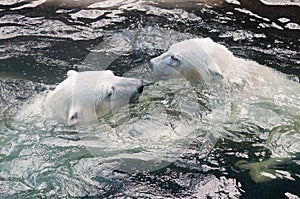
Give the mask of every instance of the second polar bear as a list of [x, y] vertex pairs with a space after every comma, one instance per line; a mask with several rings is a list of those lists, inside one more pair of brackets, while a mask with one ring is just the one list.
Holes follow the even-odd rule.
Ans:
[[78, 72], [71, 70], [67, 74], [68, 77], [55, 88], [55, 90], [50, 92], [46, 99], [46, 105], [51, 108], [55, 115], [57, 115], [66, 121], [67, 121], [68, 125], [73, 125], [82, 122], [86, 122], [94, 120], [108, 113], [112, 110], [120, 107], [131, 102], [136, 102], [143, 91], [142, 81], [137, 79], [115, 76], [112, 71], [107, 70], [105, 71], [92, 71]]
[[156, 77], [165, 78], [183, 77], [188, 79], [197, 80], [202, 80], [206, 82], [223, 82], [240, 87], [255, 81], [257, 82], [266, 81], [274, 75], [274, 71], [255, 62], [235, 57], [227, 48], [213, 41], [209, 38], [197, 38], [195, 39], [191, 39], [176, 43], [171, 46], [168, 51], [155, 58], [150, 60], [150, 65]]
[[[156, 77], [168, 78], [179, 77], [185, 78], [189, 80], [200, 80], [205, 81], [208, 85], [204, 91], [205, 95], [211, 97], [212, 108], [206, 118], [209, 124], [209, 132], [217, 132], [228, 136], [227, 131], [236, 133], [241, 132], [238, 138], [243, 140], [243, 136], [249, 133], [256, 136], [254, 145], [261, 144], [271, 152], [271, 157], [266, 156], [260, 161], [254, 162], [248, 158], [236, 162], [235, 166], [240, 169], [245, 170], [250, 170], [250, 175], [255, 182], [264, 182], [272, 180], [276, 178], [284, 178], [278, 169], [281, 165], [289, 164], [299, 157], [299, 141], [298, 137], [299, 121], [299, 110], [300, 88], [298, 82], [290, 80], [287, 75], [281, 73], [252, 61], [236, 57], [225, 47], [212, 41], [210, 38], [197, 38], [183, 41], [172, 45], [168, 51], [150, 61], [152, 69]], [[283, 170], [286, 176], [293, 176], [288, 172]], [[259, 143], [260, 139], [266, 143]], [[216, 81], [218, 84], [209, 84]], [[249, 140], [248, 135], [245, 140]]]

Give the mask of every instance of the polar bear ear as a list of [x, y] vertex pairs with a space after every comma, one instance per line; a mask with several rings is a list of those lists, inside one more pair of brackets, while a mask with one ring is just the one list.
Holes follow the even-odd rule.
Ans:
[[108, 96], [110, 98], [113, 94], [115, 90], [115, 87], [113, 86], [111, 86], [108, 90], [107, 98]]
[[74, 125], [80, 122], [79, 112], [78, 114], [78, 112], [71, 109], [68, 116], [68, 125]]
[[68, 70], [67, 73], [67, 77], [69, 77], [73, 75], [78, 74], [78, 72], [74, 70]]
[[110, 74], [114, 75], [113, 71], [109, 70], [105, 70], [106, 73], [112, 73]]

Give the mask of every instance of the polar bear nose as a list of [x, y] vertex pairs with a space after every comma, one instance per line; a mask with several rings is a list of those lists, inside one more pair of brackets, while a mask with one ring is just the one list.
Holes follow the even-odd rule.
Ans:
[[144, 85], [143, 85], [139, 87], [138, 87], [136, 91], [131, 95], [129, 102], [132, 103], [136, 103], [138, 101], [139, 97], [142, 93], [144, 88]]
[[141, 86], [137, 88], [137, 92], [141, 94], [143, 92], [144, 86], [143, 84], [142, 86]]

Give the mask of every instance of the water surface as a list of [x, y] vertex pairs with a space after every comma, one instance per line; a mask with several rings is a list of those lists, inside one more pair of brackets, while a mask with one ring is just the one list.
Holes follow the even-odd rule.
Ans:
[[[299, 137], [300, 121], [299, 87], [300, 62], [299, 53], [300, 5], [298, 1], [239, 0], [213, 1], [140, 1], [136, 0], [126, 1], [30, 1], [5, 0], [0, 2], [0, 187], [0, 196], [15, 198], [52, 197], [110, 197], [169, 198], [287, 198], [300, 197]], [[95, 123], [76, 127], [69, 127], [55, 120], [49, 120], [41, 108], [45, 94], [65, 78], [67, 70], [74, 69], [79, 71], [111, 69], [117, 75], [136, 77], [150, 80], [148, 61], [166, 50], [173, 43], [195, 37], [209, 37], [228, 48], [238, 57], [253, 60], [288, 75], [290, 80], [284, 84], [276, 76], [254, 95], [252, 91], [234, 93], [218, 86], [194, 85], [184, 79], [175, 81], [160, 81], [146, 88], [139, 104], [127, 106]], [[272, 162], [273, 167], [265, 171], [272, 174], [273, 180], [256, 183], [247, 170], [238, 168], [235, 163], [242, 161], [253, 163], [278, 160], [284, 163], [277, 165]]]

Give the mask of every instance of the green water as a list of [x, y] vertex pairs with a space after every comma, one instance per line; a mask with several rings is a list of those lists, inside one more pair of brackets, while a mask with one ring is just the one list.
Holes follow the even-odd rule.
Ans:
[[[171, 44], [185, 39], [197, 37], [210, 37], [215, 41], [228, 47], [236, 56], [256, 61], [289, 75], [290, 79], [298, 80], [299, 74], [299, 28], [290, 28], [289, 22], [299, 24], [299, 5], [265, 5], [258, 1], [240, 1], [240, 5], [223, 2], [215, 6], [203, 1], [188, 3], [157, 3], [134, 1], [118, 1], [113, 5], [94, 8], [87, 5], [56, 4], [44, 3], [25, 8], [26, 2], [0, 1], [0, 198], [60, 198], [83, 197], [112, 198], [289, 198], [300, 196], [300, 132], [300, 84], [294, 81], [283, 81], [275, 76], [255, 93], [251, 90], [232, 93], [216, 85], [210, 86], [200, 84], [196, 86], [184, 80], [160, 81], [146, 88], [138, 104], [127, 106], [102, 119], [98, 122], [76, 127], [69, 127], [54, 119], [48, 119], [42, 107], [45, 95], [64, 79], [67, 70], [112, 70], [115, 74], [151, 80], [148, 60], [166, 51]], [[285, 22], [279, 18], [285, 18], [291, 21]], [[242, 166], [237, 164], [248, 162]]]

